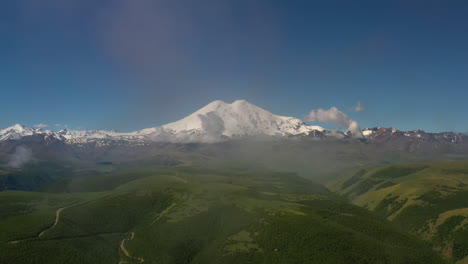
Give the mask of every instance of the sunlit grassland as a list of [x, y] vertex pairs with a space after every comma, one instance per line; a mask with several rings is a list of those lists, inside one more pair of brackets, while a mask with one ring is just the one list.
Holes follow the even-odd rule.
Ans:
[[[291, 173], [243, 169], [205, 169], [194, 167], [149, 167], [127, 170], [114, 173], [63, 180], [44, 188], [42, 192], [5, 192], [0, 194], [5, 209], [0, 222], [0, 228], [7, 229], [15, 224], [15, 219], [22, 219], [23, 223], [14, 227], [10, 233], [4, 233], [0, 249], [9, 253], [0, 255], [0, 263], [116, 263], [120, 261], [131, 263], [243, 263], [347, 263], [408, 263], [443, 263], [445, 262], [424, 243], [379, 216], [357, 206], [352, 205], [331, 193], [324, 187]], [[56, 225], [52, 226], [58, 208], [74, 205], [63, 210]], [[16, 243], [7, 243], [19, 239], [27, 239]], [[48, 230], [40, 237], [36, 236], [45, 229]]]
[[433, 243], [435, 248], [441, 251], [447, 256], [452, 257], [456, 260], [460, 260], [468, 256], [468, 162], [463, 161], [455, 162], [442, 162], [412, 163], [365, 169], [332, 184], [337, 189], [341, 188], [340, 193], [349, 198], [355, 204], [365, 207], [378, 213], [408, 230]]

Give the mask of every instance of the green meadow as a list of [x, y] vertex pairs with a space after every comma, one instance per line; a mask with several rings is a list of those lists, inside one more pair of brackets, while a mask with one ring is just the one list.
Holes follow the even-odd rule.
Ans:
[[180, 166], [176, 167], [151, 167], [125, 170], [88, 176], [66, 178], [33, 192], [5, 191], [0, 193], [0, 263], [221, 263], [448, 263], [447, 259], [432, 250], [430, 244], [405, 231], [398, 225], [387, 220], [381, 215], [352, 204], [321, 186], [292, 173], [247, 169], [206, 169]]
[[453, 161], [451, 162], [435, 162], [413, 163], [370, 168], [359, 170], [350, 175], [330, 184], [330, 188], [348, 198], [355, 204], [371, 210], [423, 239], [432, 243], [434, 248], [446, 256], [462, 263], [468, 262], [468, 162], [462, 161]]

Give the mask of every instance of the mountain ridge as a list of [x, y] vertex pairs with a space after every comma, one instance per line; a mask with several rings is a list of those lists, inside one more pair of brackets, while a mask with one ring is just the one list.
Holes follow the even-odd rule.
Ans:
[[24, 136], [30, 136], [36, 134], [48, 135], [60, 140], [71, 142], [81, 141], [89, 139], [93, 140], [100, 139], [112, 139], [138, 141], [142, 141], [147, 140], [152, 141], [203, 142], [218, 141], [226, 137], [230, 138], [235, 137], [264, 135], [275, 136], [298, 135], [302, 134], [307, 135], [313, 131], [325, 131], [323, 127], [309, 125], [297, 118], [277, 115], [252, 104], [244, 100], [237, 100], [230, 104], [220, 100], [216, 100], [203, 107], [195, 112], [180, 120], [158, 127], [153, 127], [126, 133], [104, 130], [74, 130], [64, 129], [59, 131], [36, 129], [19, 124], [0, 130], [0, 141], [10, 139], [19, 139]]
[[[288, 137], [292, 136], [309, 137], [328, 137], [337, 138], [354, 137], [349, 131], [330, 130], [319, 126], [312, 126], [294, 117], [276, 115], [244, 100], [237, 100], [230, 104], [220, 100], [215, 100], [191, 114], [177, 121], [157, 127], [152, 127], [126, 133], [109, 130], [76, 130], [64, 129], [56, 131], [30, 127], [18, 124], [0, 130], [0, 141], [13, 140], [20, 140], [24, 137], [39, 136], [45, 139], [58, 140], [67, 144], [86, 143], [90, 141], [126, 141], [141, 144], [145, 142], [176, 142], [183, 143], [198, 142], [202, 143], [217, 142], [229, 139], [250, 136], [271, 136]], [[422, 130], [402, 131], [392, 127], [390, 128], [375, 127], [362, 129], [363, 139], [384, 143], [399, 138], [432, 142], [463, 143], [466, 135], [454, 132], [428, 133]]]

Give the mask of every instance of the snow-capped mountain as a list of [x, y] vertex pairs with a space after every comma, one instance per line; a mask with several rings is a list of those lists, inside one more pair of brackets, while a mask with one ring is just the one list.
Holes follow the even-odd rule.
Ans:
[[74, 130], [64, 129], [57, 132], [57, 133], [67, 139], [86, 138], [107, 138], [112, 137], [117, 135], [118, 133], [112, 131], [98, 130], [90, 131], [78, 130]]
[[0, 129], [0, 141], [9, 140], [18, 140], [22, 138], [23, 137], [37, 135], [41, 135], [47, 138], [63, 139], [60, 135], [59, 133], [50, 130], [36, 129], [22, 125], [18, 124], [16, 124], [12, 126], [4, 129]]
[[[114, 131], [101, 130], [83, 131], [65, 129], [57, 131], [37, 129], [17, 124], [13, 126], [0, 130], [0, 142], [7, 141], [19, 141], [34, 137], [35, 143], [42, 138], [48, 143], [61, 142], [70, 145], [91, 147], [109, 146], [117, 144], [132, 145], [145, 145], [155, 142], [175, 142], [179, 143], [202, 142], [216, 142], [232, 138], [263, 135], [279, 137], [285, 136], [296, 137], [329, 138], [349, 138], [354, 137], [348, 132], [343, 132], [336, 130], [328, 130], [319, 126], [311, 126], [296, 118], [276, 115], [244, 100], [239, 100], [229, 103], [218, 100], [209, 104], [190, 115], [178, 121], [158, 127], [149, 128], [127, 133], [121, 133]], [[455, 144], [464, 142], [467, 136], [462, 134], [449, 132], [445, 133], [427, 133], [421, 130], [409, 131], [401, 131], [394, 128], [385, 128], [375, 127], [361, 130], [365, 141], [378, 143], [397, 142], [404, 144], [419, 142], [446, 143]]]
[[260, 135], [294, 135], [303, 134], [307, 135], [314, 130], [322, 131], [326, 129], [319, 126], [311, 126], [296, 118], [276, 115], [252, 104], [244, 100], [237, 100], [231, 104], [218, 100], [211, 103], [192, 114], [178, 121], [164, 125], [161, 127], [172, 133], [187, 132], [197, 134], [203, 134], [218, 133], [224, 136], [229, 137]]
[[466, 135], [459, 133], [450, 132], [434, 133], [429, 133], [422, 130], [402, 131], [397, 129], [393, 127], [388, 128], [378, 127], [368, 128], [362, 130], [363, 135], [369, 140], [376, 142], [387, 142], [398, 139], [402, 139], [414, 141], [430, 142], [437, 143], [443, 142], [450, 143], [463, 143]]
[[298, 135], [308, 135], [315, 131], [321, 132], [325, 130], [322, 126], [311, 126], [296, 118], [276, 115], [243, 100], [238, 100], [230, 104], [218, 100], [211, 103], [192, 114], [178, 121], [159, 127], [150, 128], [128, 133], [120, 133], [113, 131], [102, 130], [84, 131], [72, 130], [66, 129], [55, 132], [50, 130], [36, 129], [17, 124], [11, 127], [0, 130], [0, 140], [18, 140], [25, 136], [42, 135], [64, 141], [69, 144], [80, 143], [85, 143], [91, 141], [117, 140], [134, 142], [151, 141], [188, 142], [211, 142], [223, 139], [237, 137], [263, 135], [275, 136]]

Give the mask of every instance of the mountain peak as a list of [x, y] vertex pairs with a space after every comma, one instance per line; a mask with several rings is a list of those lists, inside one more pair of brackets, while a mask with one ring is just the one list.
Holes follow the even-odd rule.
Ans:
[[2, 129], [0, 129], [0, 131], [7, 132], [7, 131], [16, 132], [31, 131], [35, 130], [33, 128], [25, 126], [26, 125], [19, 124], [15, 124], [15, 125]]
[[24, 125], [20, 124], [16, 124], [12, 126], [7, 128], [7, 129], [22, 130], [26, 129], [27, 127]]
[[230, 104], [220, 100], [216, 100], [188, 116], [178, 121], [163, 126], [163, 128], [175, 133], [185, 132], [191, 134], [211, 134], [214, 127], [217, 133], [228, 137], [250, 135], [285, 135], [308, 134], [308, 132], [315, 130], [323, 130], [323, 128], [315, 126], [310, 126], [296, 118], [276, 115], [244, 100], [237, 100]]
[[220, 105], [226, 105], [227, 103], [225, 101], [221, 100], [215, 100], [213, 101], [206, 106], [213, 105], [215, 106]]
[[15, 125], [2, 129], [0, 129], [0, 140], [11, 139], [18, 139], [22, 137], [23, 136], [28, 136], [34, 134], [35, 130], [32, 128], [19, 124], [15, 124]]
[[237, 100], [232, 103], [233, 104], [251, 104], [245, 100], [241, 99], [243, 100]]

